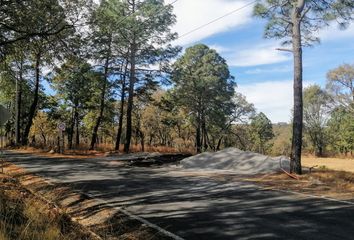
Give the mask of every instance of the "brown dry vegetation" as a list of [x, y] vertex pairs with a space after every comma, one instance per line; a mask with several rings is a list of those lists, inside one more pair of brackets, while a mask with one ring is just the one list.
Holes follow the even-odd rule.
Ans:
[[[71, 158], [84, 158], [82, 159], [88, 158], [104, 156], [104, 152], [99, 151], [77, 150], [66, 150], [64, 154], [56, 153], [51, 154], [48, 150], [40, 149], [41, 148], [27, 147], [22, 147], [20, 148], [15, 148], [14, 150], [21, 153], [28, 153], [35, 154], [43, 156], [56, 158], [60, 157]], [[9, 150], [13, 150], [14, 149], [8, 148]]]
[[[56, 153], [51, 153], [47, 150], [38, 148], [30, 147], [23, 147], [12, 149], [21, 153], [29, 153], [33, 154], [34, 153], [38, 155], [49, 157], [58, 158], [64, 158], [62, 157], [69, 158], [77, 159], [81, 158], [84, 159], [96, 157], [102, 157], [113, 153], [116, 154], [124, 154], [122, 153], [118, 153], [110, 150], [114, 147], [107, 147], [100, 149], [90, 151], [86, 149], [72, 150], [65, 150], [64, 154]], [[153, 153], [157, 152], [162, 153], [178, 153], [195, 154], [195, 151], [192, 149], [186, 149], [183, 151], [178, 151], [174, 148], [163, 146], [147, 146], [144, 152]], [[141, 152], [140, 147], [134, 145], [130, 148], [132, 153]], [[10, 150], [11, 148], [7, 148]]]
[[323, 197], [328, 197], [340, 200], [345, 200], [350, 201], [354, 203], [354, 173], [342, 171], [336, 171], [325, 169], [316, 169], [311, 173], [308, 172], [300, 176], [299, 175], [299, 180], [295, 180], [284, 174], [280, 174], [268, 175], [256, 178], [246, 179], [249, 181], [254, 182], [268, 189], [283, 190], [287, 190], [301, 193], [314, 195]]
[[[144, 150], [144, 152], [151, 152], [170, 153], [180, 152], [191, 153], [195, 153], [195, 149], [193, 147], [187, 148], [177, 148], [166, 146], [153, 146], [145, 145]], [[110, 152], [114, 149], [114, 145], [112, 144], [101, 144], [97, 146], [96, 150], [99, 152]], [[134, 153], [137, 152], [142, 152], [142, 149], [140, 145], [132, 144], [130, 148], [130, 152]], [[84, 149], [88, 149], [89, 148], [85, 147], [80, 151], [91, 152]], [[124, 145], [120, 145], [120, 146], [121, 151], [124, 147]], [[78, 151], [76, 150], [70, 150], [73, 151]]]
[[[138, 239], [151, 240], [162, 240], [170, 238], [126, 215], [117, 209], [114, 209], [83, 194], [71, 190], [70, 185], [56, 184], [52, 184], [37, 176], [28, 173], [16, 166], [7, 162], [4, 169], [7, 177], [11, 179], [25, 191], [34, 193], [38, 196], [41, 196], [38, 203], [39, 204], [44, 200], [57, 206], [65, 211], [65, 216], [70, 216], [71, 219], [78, 223], [92, 235], [99, 238], [107, 240], [134, 240]], [[43, 240], [50, 239], [91, 239], [89, 238], [50, 238], [42, 237], [40, 238], [31, 238], [30, 240], [39, 239]], [[33, 214], [38, 214], [35, 207], [33, 208]]]
[[326, 168], [339, 171], [343, 171], [352, 172], [354, 173], [354, 158], [319, 158], [308, 156], [306, 156], [302, 158], [302, 162], [304, 166], [309, 167], [316, 166], [316, 165], [321, 168]]
[[0, 173], [0, 240], [20, 239], [23, 240], [37, 240], [41, 239], [46, 240], [54, 240], [58, 239], [65, 240], [88, 239], [95, 239], [79, 225], [72, 222], [69, 216], [61, 211], [53, 205], [35, 196], [28, 190], [22, 187], [16, 179]]

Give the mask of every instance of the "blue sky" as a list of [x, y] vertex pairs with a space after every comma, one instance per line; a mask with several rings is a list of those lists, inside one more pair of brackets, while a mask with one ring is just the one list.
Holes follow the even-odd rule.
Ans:
[[[176, 32], [181, 36], [186, 33], [234, 10], [241, 8], [243, 9], [188, 35], [177, 40], [172, 44], [188, 47], [198, 43], [203, 43], [218, 51], [220, 55], [226, 59], [232, 74], [236, 79], [238, 86], [237, 91], [245, 95], [248, 101], [254, 104], [258, 112], [263, 111], [272, 122], [290, 122], [293, 95], [292, 86], [293, 72], [292, 53], [282, 52], [274, 50], [281, 46], [279, 41], [272, 39], [263, 39], [265, 21], [257, 18], [252, 17], [253, 5], [243, 8], [253, 0], [177, 0], [165, 0], [166, 4], [173, 4], [175, 14], [177, 18], [177, 22], [172, 30]], [[335, 24], [316, 33], [321, 39], [321, 43], [310, 48], [305, 48], [303, 56], [304, 66], [304, 87], [314, 84], [318, 84], [325, 88], [326, 80], [326, 72], [344, 63], [354, 63], [354, 22], [346, 31], [339, 30]], [[51, 94], [55, 93], [44, 80], [45, 90]]]
[[[268, 40], [263, 38], [264, 21], [252, 17], [252, 5], [202, 29], [177, 40], [175, 44], [187, 47], [199, 43], [204, 43], [217, 50], [227, 61], [238, 84], [238, 91], [244, 94], [248, 100], [254, 104], [258, 111], [262, 111], [274, 122], [289, 122], [292, 108], [292, 57], [291, 53], [277, 51], [274, 49], [281, 46], [278, 40]], [[331, 69], [343, 63], [354, 63], [354, 23], [347, 30], [341, 31], [334, 25], [316, 33], [321, 39], [321, 44], [304, 49], [304, 87], [316, 83], [324, 87], [326, 82], [326, 73]], [[174, 11], [177, 17], [177, 23], [174, 29], [181, 35], [216, 18], [245, 5], [252, 1], [238, 0], [180, 0], [174, 4]], [[166, 0], [168, 4], [174, 0]]]

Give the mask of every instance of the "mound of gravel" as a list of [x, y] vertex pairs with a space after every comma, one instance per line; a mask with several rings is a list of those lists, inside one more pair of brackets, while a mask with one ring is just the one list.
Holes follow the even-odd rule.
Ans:
[[187, 169], [214, 170], [228, 170], [232, 171], [237, 174], [249, 174], [272, 173], [281, 171], [279, 161], [282, 160], [282, 167], [288, 171], [290, 167], [290, 161], [285, 157], [280, 157], [274, 158], [253, 152], [243, 151], [236, 148], [229, 148], [216, 152], [207, 152], [187, 158], [181, 161], [182, 168]]

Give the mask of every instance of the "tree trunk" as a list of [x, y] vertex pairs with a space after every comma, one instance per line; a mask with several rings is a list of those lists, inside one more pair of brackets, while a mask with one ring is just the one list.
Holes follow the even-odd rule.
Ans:
[[76, 135], [74, 136], [76, 136], [75, 141], [75, 147], [78, 148], [80, 144], [80, 138], [79, 125], [80, 121], [79, 123], [79, 118], [78, 107], [75, 107], [74, 119], [75, 121], [75, 131]]
[[22, 92], [23, 70], [23, 63], [21, 60], [20, 67], [19, 78], [16, 83], [16, 106], [15, 125], [15, 143], [16, 145], [20, 145], [21, 141], [21, 131], [20, 133], [21, 125], [20, 123], [21, 119], [21, 115], [22, 97]]
[[131, 50], [130, 63], [131, 67], [130, 72], [129, 93], [128, 99], [127, 110], [126, 134], [126, 141], [124, 147], [124, 151], [125, 153], [129, 153], [130, 149], [130, 145], [132, 134], [132, 113], [133, 107], [134, 89], [136, 78], [135, 73], [136, 75], [136, 65], [135, 67], [136, 61], [136, 47], [134, 42], [131, 46]]
[[221, 144], [222, 142], [223, 136], [221, 136], [218, 141], [216, 149], [216, 151], [220, 151]]
[[200, 113], [198, 113], [197, 120], [196, 138], [196, 145], [197, 153], [201, 153], [202, 149], [201, 136], [201, 120]]
[[207, 134], [206, 125], [205, 116], [203, 112], [202, 117], [202, 136], [203, 140], [202, 143], [204, 151], [207, 151], [208, 147], [208, 138]]
[[100, 126], [102, 120], [105, 107], [105, 100], [107, 84], [108, 76], [109, 61], [110, 55], [109, 53], [106, 59], [104, 70], [104, 76], [103, 83], [100, 100], [100, 104], [99, 115], [97, 119], [93, 129], [90, 147], [90, 150], [94, 150], [95, 145], [97, 140], [99, 126]]
[[39, 94], [40, 74], [40, 66], [41, 56], [41, 52], [39, 52], [36, 54], [35, 73], [35, 86], [33, 94], [34, 94], [34, 98], [32, 103], [30, 109], [28, 116], [28, 122], [27, 122], [23, 136], [22, 143], [23, 145], [27, 145], [28, 143], [28, 139], [30, 130], [36, 113], [39, 98]]
[[149, 146], [152, 146], [153, 136], [152, 134], [149, 134]]
[[315, 153], [316, 157], [323, 157], [323, 147], [321, 146], [317, 146], [316, 155]]
[[46, 148], [47, 144], [47, 140], [46, 136], [42, 130], [41, 135], [43, 140], [43, 144]]
[[138, 131], [140, 139], [141, 147], [141, 151], [144, 152], [145, 150], [145, 145], [144, 147], [145, 139], [145, 135], [144, 134], [140, 129], [139, 127]]
[[75, 122], [74, 111], [75, 111], [73, 108], [71, 115], [71, 119], [70, 126], [67, 132], [68, 144], [68, 148], [70, 151], [73, 147], [73, 140], [74, 132]]
[[122, 80], [121, 99], [120, 111], [119, 116], [119, 122], [117, 134], [116, 141], [115, 150], [118, 151], [119, 151], [120, 143], [122, 132], [123, 125], [124, 111], [125, 98], [126, 90], [126, 78], [128, 65], [128, 61], [125, 66], [124, 74]]
[[302, 139], [303, 117], [303, 100], [302, 93], [303, 95], [302, 76], [303, 72], [302, 63], [302, 54], [301, 31], [301, 22], [302, 14], [305, 4], [305, 0], [298, 0], [297, 5], [293, 12], [292, 16], [293, 28], [292, 39], [293, 43], [294, 65], [294, 107], [293, 130], [292, 144], [291, 163], [291, 172], [294, 172], [298, 174], [302, 173], [301, 161]]
[[[130, 145], [132, 134], [132, 112], [133, 108], [134, 92], [134, 88], [136, 80], [136, 53], [137, 49], [136, 42], [136, 36], [134, 32], [133, 32], [131, 45], [130, 46], [130, 66], [131, 64], [130, 73], [129, 89], [128, 93], [129, 93], [128, 99], [127, 110], [126, 131], [126, 141], [124, 147], [124, 151], [125, 153], [129, 153], [130, 149]], [[133, 0], [130, 2], [132, 9], [132, 14], [134, 14], [136, 9], [135, 10], [136, 6], [135, 0]]]

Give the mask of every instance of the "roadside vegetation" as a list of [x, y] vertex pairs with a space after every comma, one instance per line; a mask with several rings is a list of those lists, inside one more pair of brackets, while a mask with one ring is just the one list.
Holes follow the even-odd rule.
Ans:
[[300, 176], [299, 180], [295, 180], [290, 178], [284, 174], [279, 174], [269, 175], [258, 178], [257, 177], [248, 179], [248, 181], [254, 182], [261, 185], [267, 189], [272, 190], [278, 190], [291, 191], [304, 194], [314, 195], [320, 197], [327, 197], [335, 199], [340, 200], [348, 201], [353, 203], [354, 195], [354, 172], [340, 171], [334, 171], [329, 169], [324, 166], [319, 166], [321, 167], [315, 169], [310, 173], [307, 168], [304, 170], [304, 174]]
[[[227, 61], [214, 49], [204, 44], [192, 45], [185, 49], [174, 44], [180, 38], [172, 29], [177, 20], [173, 12], [174, 2], [167, 4], [162, 0], [24, 0], [20, 1], [0, 1], [0, 107], [4, 106], [10, 113], [11, 117], [1, 128], [8, 148], [44, 151], [48, 154], [101, 155], [105, 152], [123, 153], [140, 152], [173, 152], [200, 153], [233, 147], [266, 155], [285, 155], [291, 158], [291, 172], [302, 174], [301, 156], [332, 157], [354, 158], [354, 60], [345, 64], [334, 63], [339, 67], [327, 70], [326, 86], [312, 85], [303, 89], [303, 48], [320, 42], [315, 33], [334, 22], [344, 29], [352, 22], [354, 6], [353, 0], [273, 0], [255, 1], [253, 15], [266, 21], [264, 37], [280, 40], [285, 47], [278, 50], [292, 52], [294, 59], [294, 106], [289, 115], [292, 119], [287, 123], [272, 123], [266, 114], [258, 111], [237, 88], [237, 78], [231, 74]], [[91, 239], [91, 235], [58, 208], [26, 190], [16, 179], [0, 174], [0, 240], [77, 239]], [[331, 163], [323, 163], [318, 159], [304, 158], [303, 166], [310, 167], [317, 165], [316, 172], [304, 175], [299, 181], [294, 181], [283, 175], [274, 175], [258, 180], [266, 186], [287, 189], [295, 189], [311, 193], [329, 191], [334, 194], [349, 193], [343, 199], [348, 197], [354, 189], [354, 174], [326, 169], [349, 170]], [[159, 239], [158, 234], [135, 220], [117, 215], [114, 223], [106, 223], [97, 231], [106, 238], [126, 235], [120, 239]], [[352, 161], [345, 158], [344, 166]], [[91, 204], [91, 199], [83, 199]]]
[[69, 216], [62, 212], [53, 205], [35, 196], [30, 192], [19, 184], [16, 179], [0, 173], [0, 239], [3, 240], [19, 239], [24, 240], [36, 240], [40, 239], [55, 240], [95, 239], [89, 234], [79, 225], [72, 222]]
[[352, 20], [354, 7], [352, 1], [261, 1], [254, 7], [254, 15], [269, 21], [265, 31], [265, 37], [281, 39], [295, 57], [294, 67], [295, 79], [294, 106], [291, 123], [272, 124], [268, 116], [258, 111], [237, 89], [237, 78], [231, 75], [226, 60], [215, 50], [203, 44], [192, 46], [182, 52], [182, 48], [172, 44], [179, 37], [171, 30], [176, 20], [172, 4], [151, 0], [142, 1], [108, 0], [100, 1], [32, 0], [28, 1], [5, 1], [0, 7], [1, 20], [0, 29], [0, 101], [12, 114], [4, 129], [8, 145], [15, 147], [34, 147], [56, 152], [114, 151], [128, 153], [134, 151], [169, 151], [192, 152], [215, 151], [229, 147], [275, 155], [286, 155], [292, 158], [292, 171], [301, 173], [301, 151], [310, 152], [317, 156], [336, 155], [352, 155], [354, 147], [354, 66], [349, 63], [328, 71], [327, 84], [324, 88], [314, 85], [302, 90], [302, 49], [319, 41], [312, 33], [334, 22], [339, 22], [344, 29]]

